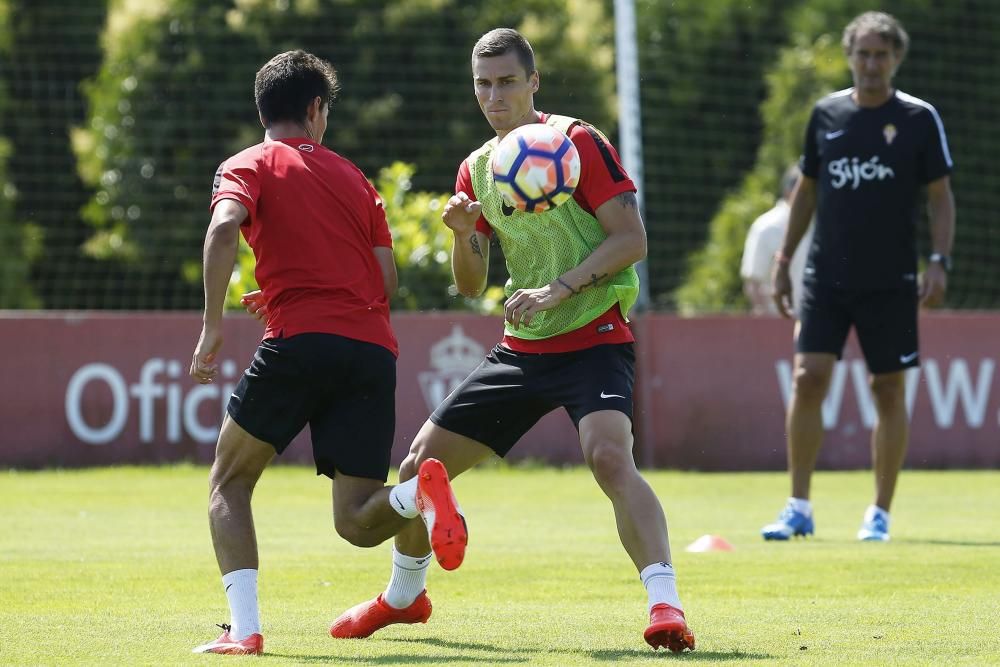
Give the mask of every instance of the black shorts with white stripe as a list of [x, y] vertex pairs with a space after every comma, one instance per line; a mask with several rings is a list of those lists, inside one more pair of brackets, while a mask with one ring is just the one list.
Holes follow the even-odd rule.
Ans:
[[503, 457], [525, 433], [546, 414], [560, 407], [565, 408], [577, 429], [582, 418], [591, 413], [603, 410], [617, 410], [632, 419], [635, 355], [633, 343], [599, 345], [578, 351], [542, 354], [517, 353], [501, 345], [496, 345], [486, 358], [433, 413], [429, 419], [438, 426], [485, 444]]

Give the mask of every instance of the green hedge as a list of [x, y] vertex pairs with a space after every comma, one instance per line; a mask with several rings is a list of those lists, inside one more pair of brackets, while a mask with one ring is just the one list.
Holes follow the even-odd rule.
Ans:
[[[986, 47], [990, 35], [1000, 34], [1000, 15], [975, 0], [937, 4], [924, 0], [883, 3], [883, 9], [899, 17], [912, 38], [911, 50], [896, 79], [899, 88], [932, 103], [942, 115], [956, 168], [952, 179], [958, 213], [954, 255], [958, 269], [950, 278], [947, 306], [963, 308], [995, 308], [1000, 306], [1000, 250], [995, 241], [994, 211], [1000, 204], [1000, 190], [985, 175], [992, 171], [992, 158], [1000, 148], [1000, 137], [992, 111], [1000, 102], [992, 51]], [[725, 197], [710, 224], [705, 244], [689, 256], [687, 278], [674, 294], [679, 311], [685, 314], [730, 310], [744, 305], [738, 270], [746, 232], [754, 218], [772, 204], [782, 169], [799, 156], [804, 129], [812, 104], [825, 93], [852, 85], [840, 41], [843, 27], [856, 15], [871, 8], [864, 1], [812, 0], [787, 16], [788, 32], [797, 36], [794, 44], [784, 47], [767, 75], [768, 95], [760, 107], [764, 125], [755, 163], [735, 189]], [[922, 255], [930, 251], [925, 219], [917, 236]]]
[[[342, 95], [331, 111], [326, 143], [371, 174], [399, 160], [419, 164], [417, 189], [450, 193], [460, 161], [491, 134], [475, 102], [470, 73], [470, 48], [481, 33], [496, 25], [518, 25], [536, 44], [544, 83], [539, 102], [572, 98], [574, 110], [606, 126], [613, 112], [612, 28], [599, 0], [536, 0], [513, 3], [413, 0], [272, 3], [187, 0], [140, 3], [112, 0], [104, 42], [105, 60], [97, 76], [86, 85], [91, 109], [86, 123], [72, 134], [82, 178], [96, 190], [82, 214], [95, 231], [85, 247], [89, 254], [121, 267], [127, 286], [111, 307], [194, 308], [201, 307], [200, 258], [211, 179], [220, 160], [263, 137], [252, 97], [253, 74], [276, 52], [302, 47], [332, 61], [341, 74]], [[425, 280], [410, 280], [400, 306], [424, 309], [450, 303], [432, 266]], [[423, 216], [408, 202], [408, 211]]]
[[801, 100], [815, 100], [830, 90], [843, 78], [844, 65], [839, 41], [825, 34], [814, 43], [788, 47], [781, 52], [778, 64], [767, 76], [769, 96], [762, 106], [764, 125], [763, 137], [755, 165], [745, 177], [738, 191], [727, 196], [710, 224], [709, 240], [704, 247], [691, 256], [689, 278], [677, 292], [676, 300], [679, 312], [685, 315], [726, 310], [745, 304], [739, 269], [746, 233], [752, 220], [774, 205], [780, 179], [786, 168], [797, 159], [811, 107]]
[[687, 255], [700, 248], [708, 236], [707, 224], [728, 191], [737, 186], [753, 164], [761, 130], [758, 107], [765, 93], [763, 76], [787, 38], [782, 27], [789, 3], [785, 0], [673, 0], [669, 2], [637, 2], [645, 173], [645, 215], [649, 240], [649, 285], [654, 307], [676, 309], [674, 292], [685, 277]]
[[[426, 203], [451, 190], [458, 162], [491, 134], [473, 98], [469, 64], [470, 46], [484, 30], [499, 25], [517, 26], [534, 41], [542, 76], [538, 108], [583, 117], [617, 137], [612, 9], [609, 0], [290, 0], [162, 0], [154, 3], [123, 0], [0, 0], [0, 188], [0, 307], [188, 309], [201, 307], [200, 258], [212, 174], [222, 158], [261, 138], [251, 95], [256, 68], [278, 51], [301, 46], [329, 59], [341, 70], [342, 96], [332, 113], [326, 142], [374, 176], [397, 161], [415, 166], [405, 200]], [[802, 119], [818, 95], [850, 83], [837, 43], [845, 22], [871, 4], [857, 0], [714, 0], [637, 0], [650, 287], [655, 307], [700, 312], [741, 307], [737, 264], [747, 226], [771, 201], [781, 167], [799, 154]], [[986, 0], [887, 0], [882, 7], [903, 19], [914, 45], [897, 78], [901, 88], [935, 104], [944, 119], [957, 166], [953, 181], [958, 209], [956, 260], [947, 303], [957, 308], [1000, 307], [1000, 253], [993, 218], [1000, 205], [1000, 191], [989, 177], [1000, 138], [994, 119], [1000, 96], [993, 43], [1000, 32], [1000, 12]], [[444, 290], [435, 266], [421, 264], [396, 302], [398, 309], [464, 307]], [[406, 203], [406, 223], [422, 224], [429, 214]], [[497, 251], [492, 283], [502, 280], [503, 266]], [[815, 58], [827, 42], [832, 55]]]
[[11, 115], [14, 111], [9, 91], [9, 64], [12, 59], [11, 4], [5, 0], [0, 0], [0, 124], [6, 132], [0, 134], [0, 309], [35, 308], [41, 304], [30, 284], [30, 272], [41, 251], [41, 232], [37, 226], [19, 221], [16, 211], [16, 204], [19, 194], [8, 170], [12, 158], [13, 146], [8, 136], [4, 136], [11, 126]]

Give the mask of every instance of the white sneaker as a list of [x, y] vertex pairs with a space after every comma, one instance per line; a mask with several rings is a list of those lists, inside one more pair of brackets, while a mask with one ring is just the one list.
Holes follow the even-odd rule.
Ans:
[[812, 516], [808, 516], [796, 510], [792, 504], [788, 502], [776, 521], [765, 526], [760, 530], [764, 539], [769, 541], [774, 540], [786, 541], [793, 537], [801, 536], [805, 537], [814, 533], [814, 522]]
[[888, 512], [874, 505], [870, 505], [866, 511], [864, 516], [862, 525], [857, 534], [857, 539], [863, 541], [879, 541], [886, 542], [890, 540], [889, 530], [890, 516]]

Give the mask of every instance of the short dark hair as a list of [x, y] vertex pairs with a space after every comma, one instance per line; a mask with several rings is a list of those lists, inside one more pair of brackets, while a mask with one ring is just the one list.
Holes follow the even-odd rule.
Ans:
[[801, 173], [798, 165], [792, 163], [785, 171], [781, 179], [779, 196], [782, 198], [788, 198], [794, 189]]
[[254, 88], [255, 100], [259, 113], [268, 128], [275, 122], [286, 121], [304, 122], [309, 104], [318, 96], [328, 107], [335, 99], [339, 86], [336, 71], [330, 63], [301, 49], [278, 54], [265, 64], [256, 74]]
[[850, 56], [856, 39], [859, 34], [867, 32], [873, 32], [892, 44], [896, 52], [901, 56], [905, 55], [909, 46], [909, 36], [899, 21], [893, 16], [883, 12], [871, 11], [862, 14], [853, 19], [845, 28], [842, 39], [842, 45], [846, 53]]
[[533, 49], [525, 37], [515, 30], [507, 28], [498, 28], [490, 31], [481, 36], [474, 46], [472, 53], [472, 59], [494, 57], [501, 56], [511, 51], [515, 51], [519, 61], [529, 76], [536, 71]]

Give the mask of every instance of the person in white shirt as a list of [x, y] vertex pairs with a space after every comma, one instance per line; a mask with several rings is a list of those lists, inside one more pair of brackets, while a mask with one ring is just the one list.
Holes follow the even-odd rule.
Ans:
[[[774, 207], [761, 215], [751, 224], [746, 237], [740, 271], [744, 292], [750, 304], [751, 314], [758, 316], [775, 316], [779, 314], [772, 296], [772, 278], [776, 253], [780, 250], [788, 223], [790, 208], [788, 201], [800, 175], [798, 167], [794, 165], [788, 168], [782, 178], [780, 196]], [[811, 243], [812, 225], [792, 258], [790, 269], [793, 287], [793, 301], [797, 312], [798, 300], [801, 295], [806, 256]]]

